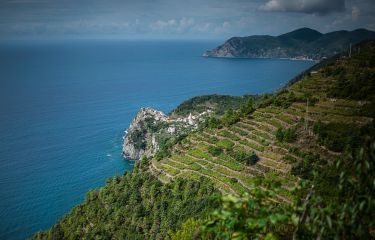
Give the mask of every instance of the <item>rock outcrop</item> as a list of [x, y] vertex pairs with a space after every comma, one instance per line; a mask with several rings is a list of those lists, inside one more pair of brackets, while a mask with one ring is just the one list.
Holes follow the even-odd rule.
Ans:
[[157, 151], [159, 147], [155, 139], [153, 126], [161, 124], [166, 122], [167, 118], [163, 112], [159, 111], [149, 108], [141, 108], [127, 130], [124, 138], [123, 149], [123, 154], [126, 159], [136, 160], [141, 158], [143, 155], [147, 156], [151, 156]]
[[205, 116], [212, 112], [209, 110], [203, 112], [195, 115], [190, 114], [186, 117], [174, 118], [173, 119], [167, 116], [162, 112], [151, 108], [141, 108], [125, 133], [123, 145], [123, 155], [125, 159], [137, 160], [144, 156], [149, 157], [154, 155], [159, 149], [162, 146], [170, 139], [172, 139], [180, 135], [185, 134], [192, 130], [197, 128], [199, 123], [203, 120]]

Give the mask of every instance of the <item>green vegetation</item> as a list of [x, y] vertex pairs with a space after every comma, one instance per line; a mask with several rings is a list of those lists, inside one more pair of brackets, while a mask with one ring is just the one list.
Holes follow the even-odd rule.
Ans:
[[347, 153], [337, 162], [335, 166], [319, 171], [315, 178], [309, 186], [309, 191], [312, 193], [310, 201], [305, 204], [299, 203], [299, 206], [303, 206], [306, 211], [306, 218], [301, 221], [298, 229], [298, 235], [303, 236], [310, 236], [311, 239], [319, 236], [323, 239], [373, 239], [375, 235], [373, 230], [375, 226], [375, 201], [373, 193], [375, 189], [375, 178], [374, 174], [375, 168], [375, 143], [366, 142], [361, 148], [352, 149]]
[[276, 239], [277, 236], [287, 235], [290, 228], [287, 226], [292, 224], [291, 220], [297, 217], [294, 215], [290, 216], [290, 212], [279, 203], [277, 201], [273, 201], [277, 195], [281, 183], [274, 182], [267, 188], [273, 190], [265, 190], [257, 184], [249, 193], [240, 198], [232, 196], [222, 196], [221, 208], [213, 212], [209, 220], [202, 229], [203, 238], [212, 239]]
[[240, 111], [244, 117], [246, 117], [250, 115], [250, 114], [254, 112], [255, 109], [254, 104], [254, 99], [251, 97], [249, 97], [247, 103], [240, 108]]
[[234, 151], [228, 151], [228, 153], [231, 157], [240, 162], [245, 164], [246, 165], [252, 165], [256, 164], [259, 160], [259, 158], [254, 152], [250, 153], [246, 152], [245, 150], [237, 149]]
[[219, 156], [221, 153], [222, 155], [223, 149], [219, 147], [209, 146], [208, 148], [208, 152], [213, 156]]
[[232, 149], [234, 145], [235, 144], [231, 141], [227, 139], [222, 139], [224, 140], [219, 140], [221, 141], [217, 142], [217, 146], [223, 148], [227, 150], [232, 150]]
[[355, 62], [351, 62], [353, 65], [353, 69], [349, 69], [349, 72], [347, 69], [340, 66], [334, 68], [333, 70], [338, 77], [338, 80], [335, 84], [330, 90], [329, 95], [330, 97], [341, 98], [346, 98], [358, 100], [363, 100], [375, 97], [375, 81], [374, 83], [375, 75], [375, 71], [371, 68], [375, 67], [375, 63], [370, 61], [368, 62], [372, 62], [368, 65], [368, 68], [358, 71], [354, 68], [359, 64]]
[[[361, 54], [354, 48], [352, 58], [338, 58], [319, 64], [314, 73], [305, 74], [289, 86], [276, 94], [264, 95], [254, 103], [252, 98], [245, 98], [236, 110], [230, 108], [223, 110], [224, 116], [214, 116], [206, 120], [197, 131], [190, 132], [187, 137], [165, 139], [158, 153], [151, 159], [144, 159], [138, 162], [133, 172], [109, 180], [104, 188], [89, 193], [85, 202], [75, 208], [49, 231], [37, 233], [33, 238], [53, 239], [266, 239], [375, 239], [375, 183], [375, 123], [370, 111], [363, 112], [375, 105], [371, 83], [375, 81], [370, 73], [374, 71], [375, 41], [361, 47]], [[359, 90], [358, 96], [345, 91], [349, 86]], [[363, 71], [370, 80], [352, 76]]]
[[215, 129], [220, 127], [221, 126], [221, 122], [218, 118], [214, 117], [210, 117], [206, 119], [202, 125], [203, 128]]
[[130, 140], [134, 145], [137, 149], [146, 149], [147, 145], [147, 144], [144, 139], [145, 139], [145, 135], [143, 131], [137, 130], [136, 130], [130, 134]]
[[[188, 219], [197, 216], [205, 216], [217, 206], [214, 196], [218, 194], [214, 189], [212, 185], [207, 179], [201, 178], [199, 182], [180, 178], [168, 184], [163, 184], [156, 178], [150, 174], [140, 170], [136, 167], [133, 173], [127, 173], [121, 177], [115, 177], [108, 180], [106, 186], [88, 193], [84, 203], [76, 207], [67, 215], [47, 232], [40, 232], [35, 235], [33, 239], [165, 239], [174, 231], [179, 228]], [[145, 159], [142, 164], [147, 164]]]
[[171, 156], [171, 148], [177, 144], [181, 143], [187, 136], [186, 134], [182, 134], [175, 137], [165, 138], [164, 141], [160, 141], [160, 147], [158, 151], [156, 152], [155, 157], [157, 160], [161, 160], [162, 158], [166, 158]]
[[201, 220], [197, 220], [193, 218], [190, 218], [182, 224], [181, 228], [178, 229], [177, 232], [171, 232], [171, 240], [186, 240], [197, 239], [199, 235], [200, 231], [200, 227], [204, 222]]
[[240, 97], [224, 95], [219, 95], [213, 94], [215, 95], [208, 95], [195, 97], [185, 101], [174, 109], [170, 114], [172, 116], [186, 116], [190, 113], [199, 113], [205, 111], [209, 109], [213, 110], [216, 115], [223, 115], [227, 110], [231, 109], [235, 109], [246, 108], [248, 111], [249, 104], [253, 102], [254, 96], [242, 96]]
[[[214, 211], [202, 229], [202, 239], [288, 239], [292, 238], [305, 239], [373, 239], [375, 235], [373, 230], [375, 226], [375, 200], [373, 194], [375, 187], [374, 183], [375, 179], [374, 173], [375, 167], [375, 143], [368, 142], [361, 148], [353, 150], [338, 161], [334, 167], [321, 169], [316, 171], [314, 179], [310, 181], [301, 181], [295, 192], [297, 196], [295, 201], [291, 203], [279, 203], [276, 199], [280, 190], [280, 185], [274, 180], [264, 189], [258, 185], [247, 194], [240, 198], [232, 196], [223, 196], [220, 208]], [[307, 196], [301, 199], [300, 195]]]
[[311, 179], [313, 176], [314, 172], [313, 172], [318, 166], [323, 167], [327, 162], [320, 158], [320, 155], [309, 152], [307, 153], [303, 153], [301, 157], [302, 157], [302, 160], [298, 161], [292, 168], [291, 170], [291, 174], [298, 176], [304, 179]]
[[221, 121], [224, 126], [228, 126], [233, 124], [239, 121], [240, 119], [240, 113], [231, 109], [230, 109], [228, 110], [227, 110], [221, 120]]
[[356, 44], [364, 40], [373, 39], [375, 38], [375, 32], [369, 31], [365, 29], [357, 29], [353, 31], [337, 31], [323, 34], [315, 30], [307, 28], [301, 28], [278, 36], [260, 35], [241, 37], [233, 37], [227, 40], [221, 45], [210, 51], [205, 52], [206, 55], [212, 57], [220, 57], [261, 58], [265, 57], [278, 58], [293, 58], [303, 56], [320, 61], [323, 57], [329, 57], [333, 56], [339, 52], [344, 51], [346, 55], [350, 43]]
[[281, 142], [285, 141], [290, 143], [293, 142], [297, 139], [296, 131], [297, 130], [293, 128], [289, 128], [285, 130], [282, 128], [278, 128], [275, 134], [276, 138], [279, 142]]
[[345, 146], [349, 145], [354, 146], [358, 144], [358, 139], [360, 134], [360, 130], [357, 126], [353, 124], [341, 123], [329, 123], [325, 124], [319, 121], [314, 124], [314, 133], [318, 135], [318, 139], [319, 143], [325, 146], [330, 150], [339, 152], [343, 151]]

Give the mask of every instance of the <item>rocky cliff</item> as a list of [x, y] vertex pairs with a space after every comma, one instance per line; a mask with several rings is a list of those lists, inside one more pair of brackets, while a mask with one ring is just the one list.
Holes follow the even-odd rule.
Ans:
[[198, 127], [198, 125], [204, 118], [207, 115], [212, 111], [209, 110], [194, 115], [190, 113], [188, 116], [176, 118], [172, 118], [166, 115], [162, 112], [151, 108], [141, 108], [125, 133], [123, 147], [123, 155], [125, 159], [137, 160], [144, 156], [152, 156], [162, 147], [170, 141], [179, 136], [185, 134]]
[[155, 140], [154, 134], [157, 127], [162, 125], [166, 122], [167, 118], [163, 112], [149, 108], [141, 108], [127, 130], [124, 138], [123, 149], [123, 154], [125, 158], [135, 160], [140, 159], [142, 155], [150, 156], [154, 154], [157, 150], [159, 146]]

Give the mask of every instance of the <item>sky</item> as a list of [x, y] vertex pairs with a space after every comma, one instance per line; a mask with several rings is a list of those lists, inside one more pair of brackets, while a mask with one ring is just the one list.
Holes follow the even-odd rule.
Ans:
[[375, 0], [0, 0], [0, 38], [19, 38], [23, 39], [34, 38], [104, 38], [139, 39], [225, 39], [233, 36], [266, 35], [278, 35], [302, 27], [309, 27], [324, 33], [337, 30], [350, 30], [361, 28], [375, 30]]

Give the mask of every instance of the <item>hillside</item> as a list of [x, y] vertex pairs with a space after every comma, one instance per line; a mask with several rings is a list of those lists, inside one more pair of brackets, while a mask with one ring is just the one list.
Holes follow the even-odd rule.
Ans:
[[312, 29], [306, 28], [302, 28], [291, 32], [277, 36], [271, 36], [265, 35], [260, 36], [234, 37], [228, 40], [223, 44], [212, 50], [206, 52], [202, 55], [210, 57], [229, 57], [252, 58], [272, 58], [309, 59], [320, 60], [324, 58], [330, 57], [336, 54], [349, 49], [350, 44], [355, 44], [367, 39], [375, 39], [375, 32], [369, 31], [365, 29], [359, 29], [352, 31], [337, 31], [324, 34]]
[[227, 109], [237, 109], [246, 104], [249, 98], [258, 98], [251, 96], [236, 96], [218, 95], [214, 94], [195, 97], [183, 102], [167, 115], [160, 111], [149, 108], [141, 108], [131, 123], [126, 132], [123, 145], [123, 154], [126, 159], [138, 160], [143, 156], [149, 157], [155, 155], [158, 149], [162, 149], [174, 144], [177, 140], [185, 136], [190, 132], [197, 129], [202, 122], [209, 116], [221, 117]]
[[[278, 175], [285, 181], [295, 182], [295, 178], [287, 173], [298, 171], [305, 157], [309, 155], [310, 161], [327, 162], [334, 161], [343, 149], [335, 146], [326, 146], [319, 144], [320, 139], [314, 132], [314, 125], [319, 122], [325, 125], [333, 124], [342, 127], [362, 126], [371, 123], [372, 119], [365, 109], [369, 107], [368, 103], [360, 98], [371, 99], [375, 89], [371, 89], [364, 93], [348, 90], [353, 94], [358, 94], [358, 97], [350, 96], [346, 89], [341, 88], [342, 72], [348, 78], [355, 73], [356, 69], [351, 69], [346, 65], [349, 60], [341, 58], [333, 67], [329, 66], [313, 73], [274, 96], [264, 97], [263, 103], [248, 117], [242, 118], [237, 122], [228, 126], [224, 125], [217, 129], [206, 128], [199, 132], [190, 135], [180, 144], [174, 147], [171, 156], [165, 159], [153, 159], [150, 169], [163, 181], [168, 181], [180, 176], [198, 179], [200, 175], [211, 179], [220, 189], [237, 195], [247, 191], [250, 187], [253, 177], [271, 173]], [[278, 141], [275, 133], [278, 129], [285, 133], [289, 131], [294, 135], [292, 140]], [[257, 159], [255, 163], [243, 164], [246, 159]], [[370, 75], [373, 80], [373, 72], [362, 71], [362, 75]], [[306, 105], [308, 98], [310, 106]]]
[[85, 202], [74, 209], [47, 232], [38, 232], [33, 239], [114, 239], [255, 239], [290, 239], [294, 236], [310, 239], [368, 239], [374, 236], [375, 220], [374, 179], [375, 145], [371, 145], [375, 135], [374, 117], [375, 95], [375, 41], [369, 41], [354, 47], [351, 58], [338, 57], [322, 63], [315, 69], [277, 93], [264, 95], [259, 101], [249, 101], [238, 110], [227, 110], [221, 118], [212, 117], [205, 120], [205, 124], [167, 148], [161, 149], [155, 156], [138, 161], [133, 172], [108, 180], [106, 187], [89, 192]]

